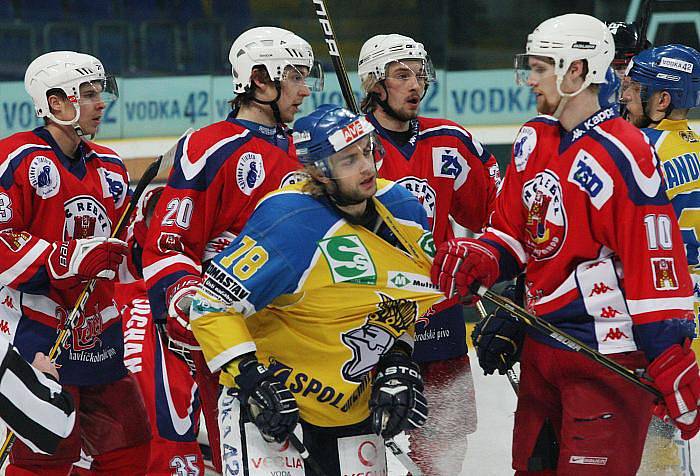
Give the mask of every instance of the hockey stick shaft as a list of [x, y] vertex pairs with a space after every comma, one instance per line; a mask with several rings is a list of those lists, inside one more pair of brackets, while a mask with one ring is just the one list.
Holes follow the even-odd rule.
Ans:
[[290, 433], [289, 438], [290, 443], [297, 451], [306, 464], [315, 474], [321, 475], [325, 474], [323, 470], [320, 466], [310, 454], [308, 450], [301, 440], [293, 433]]
[[390, 449], [393, 454], [401, 463], [411, 474], [413, 476], [422, 476], [422, 472], [415, 462], [400, 448], [393, 438], [386, 438], [385, 441], [385, 446]]
[[542, 334], [554, 339], [571, 350], [580, 353], [604, 366], [637, 386], [652, 394], [659, 399], [663, 400], [663, 395], [654, 387], [644, 382], [631, 370], [591, 348], [579, 340], [560, 330], [552, 324], [537, 316], [530, 313], [510, 300], [481, 285], [475, 293], [495, 304], [521, 320], [526, 324]]
[[324, 0], [312, 0], [318, 20], [322, 28], [325, 42], [326, 42], [341, 90], [343, 96], [347, 106], [351, 111], [357, 114], [360, 112], [342, 57], [329, 14], [325, 4]]
[[[138, 182], [127, 207], [122, 214], [110, 237], [116, 237], [120, 235], [128, 223], [128, 219], [133, 212], [146, 188], [158, 174], [171, 166], [179, 141], [179, 139], [174, 146], [150, 164]], [[90, 279], [79, 296], [71, 312], [65, 321], [63, 327], [49, 352], [48, 356], [52, 363], [59, 357], [60, 351], [79, 316], [83, 311], [89, 297], [95, 289], [97, 279]], [[8, 427], [4, 442], [0, 448], [0, 468], [3, 465], [10, 453], [17, 436]], [[187, 136], [193, 129], [188, 129], [183, 136]]]

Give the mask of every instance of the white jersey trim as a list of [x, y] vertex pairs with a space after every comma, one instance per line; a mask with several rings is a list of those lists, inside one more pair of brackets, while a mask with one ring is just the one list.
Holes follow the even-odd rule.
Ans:
[[257, 351], [255, 343], [250, 341], [235, 345], [225, 350], [207, 362], [210, 371], [213, 373], [221, 369], [223, 365], [240, 356], [247, 353]]
[[488, 227], [486, 231], [491, 232], [506, 243], [513, 253], [515, 253], [517, 257], [521, 264], [527, 263], [528, 258], [526, 252], [523, 247], [521, 243], [509, 235], [499, 230], [494, 228]]
[[176, 264], [184, 264], [194, 268], [197, 272], [197, 274], [201, 274], [201, 265], [196, 264], [193, 260], [182, 254], [178, 253], [178, 254], [161, 259], [148, 266], [143, 269], [143, 273], [145, 281], [151, 280], [156, 274]]
[[181, 166], [184, 177], [188, 180], [192, 180], [197, 174], [199, 174], [206, 164], [208, 157], [215, 153], [222, 147], [229, 143], [246, 136], [251, 132], [247, 129], [239, 134], [225, 138], [217, 142], [206, 150], [194, 163], [189, 160], [188, 151], [189, 142], [193, 134], [186, 137], [182, 149]]
[[47, 145], [37, 144], [25, 144], [17, 149], [10, 153], [7, 157], [0, 165], [0, 177], [4, 174], [6, 170], [9, 166], [11, 162], [16, 156], [20, 154], [25, 150], [29, 148], [38, 148], [47, 149], [51, 150], [51, 147]]
[[694, 307], [694, 299], [692, 295], [687, 297], [664, 298], [633, 300], [627, 300], [628, 307], [632, 315], [642, 314], [652, 312], [670, 310], [674, 310], [693, 311]]
[[48, 242], [40, 239], [21, 259], [3, 273], [0, 279], [0, 283], [9, 286], [37, 260], [45, 251], [49, 246]]

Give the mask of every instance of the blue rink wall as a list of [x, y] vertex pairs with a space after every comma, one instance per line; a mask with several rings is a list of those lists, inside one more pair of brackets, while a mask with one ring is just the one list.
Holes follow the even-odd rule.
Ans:
[[[120, 96], [118, 101], [108, 106], [100, 131], [100, 139], [111, 139], [166, 136], [178, 136], [189, 127], [197, 128], [224, 118], [230, 110], [228, 102], [233, 96], [231, 76], [178, 76], [150, 78], [117, 78]], [[421, 107], [421, 114], [436, 117], [444, 117], [464, 125], [494, 125], [521, 124], [536, 114], [534, 97], [528, 89], [515, 86], [512, 69], [472, 71], [437, 71], [438, 82], [430, 85]], [[44, 123], [34, 116], [34, 108], [22, 82], [0, 82], [0, 137], [33, 128]], [[323, 92], [315, 92], [304, 102], [302, 114], [308, 113], [322, 103], [343, 104], [343, 98], [335, 74], [327, 74]], [[350, 72], [351, 81], [359, 103], [359, 79], [355, 72]]]

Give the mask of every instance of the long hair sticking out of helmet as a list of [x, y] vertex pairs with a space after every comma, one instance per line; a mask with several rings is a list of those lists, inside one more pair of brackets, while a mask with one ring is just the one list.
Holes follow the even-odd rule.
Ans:
[[[358, 70], [364, 95], [360, 108], [363, 113], [370, 113], [377, 104], [390, 116], [398, 120], [402, 120], [388, 103], [388, 92], [384, 82], [387, 77], [387, 69], [393, 63], [414, 60], [421, 61], [422, 65], [421, 75], [425, 81], [425, 87], [423, 93], [423, 98], [427, 92], [430, 83], [435, 82], [435, 72], [431, 61], [422, 43], [417, 42], [409, 37], [397, 34], [389, 34], [387, 35], [376, 35], [365, 42], [361, 49], [358, 61]], [[379, 94], [372, 90], [376, 84], [381, 85], [387, 96], [387, 100], [382, 100]]]
[[[277, 102], [281, 95], [281, 83], [290, 69], [299, 72], [300, 67], [306, 69], [304, 76], [310, 81], [306, 83], [313, 92], [323, 88], [323, 73], [319, 64], [315, 62], [313, 51], [309, 43], [297, 35], [285, 29], [273, 27], [255, 27], [244, 32], [233, 42], [229, 54], [229, 60], [232, 66], [233, 91], [237, 96], [232, 103], [235, 110], [247, 101], [252, 101], [271, 107], [275, 119], [278, 124], [282, 123]], [[270, 80], [274, 83], [277, 93], [274, 99], [267, 101], [256, 98], [254, 78], [257, 74], [260, 81]], [[266, 74], [260, 75], [262, 69]]]
[[[78, 135], [82, 137], [84, 133], [79, 125], [81, 97], [81, 86], [90, 85], [98, 94], [99, 99], [107, 104], [119, 98], [117, 84], [113, 76], [106, 75], [102, 64], [98, 59], [90, 55], [71, 51], [57, 51], [44, 54], [33, 60], [26, 70], [24, 82], [26, 91], [31, 97], [34, 104], [36, 116], [40, 118], [46, 118], [59, 125], [72, 126]], [[75, 116], [69, 120], [63, 120], [56, 117], [53, 113], [49, 104], [49, 97], [54, 95], [70, 102], [75, 109]]]
[[670, 105], [665, 112], [665, 118], [675, 109], [690, 109], [700, 106], [700, 52], [688, 46], [677, 44], [656, 47], [646, 50], [633, 57], [628, 67], [626, 75], [640, 86], [640, 94], [644, 112], [650, 124], [652, 119], [648, 116], [648, 103], [650, 98], [655, 92], [664, 91], [670, 95]]
[[361, 151], [371, 155], [373, 161], [380, 160], [382, 155], [381, 145], [375, 134], [375, 130], [371, 123], [362, 115], [357, 115], [346, 109], [336, 105], [324, 104], [307, 116], [295, 120], [293, 136], [298, 159], [305, 169], [311, 176], [308, 191], [314, 195], [324, 194], [329, 196], [334, 202], [341, 206], [357, 203], [351, 201], [339, 194], [337, 186], [331, 187], [321, 184], [313, 176], [320, 176], [330, 179], [333, 183], [342, 178], [337, 172], [331, 159], [334, 155], [351, 147], [359, 147], [365, 137], [369, 137], [368, 151]]

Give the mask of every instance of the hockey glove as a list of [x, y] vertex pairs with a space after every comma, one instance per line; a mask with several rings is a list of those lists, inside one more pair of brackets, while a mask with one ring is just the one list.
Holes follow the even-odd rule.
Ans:
[[243, 357], [238, 363], [239, 374], [234, 379], [239, 389], [239, 398], [243, 406], [250, 416], [251, 420], [258, 428], [265, 439], [271, 441], [284, 442], [293, 431], [299, 421], [299, 410], [295, 399], [289, 389], [285, 386], [274, 376], [272, 371], [263, 365], [251, 354]]
[[698, 414], [698, 400], [700, 396], [700, 375], [695, 354], [690, 347], [691, 339], [686, 339], [682, 345], [676, 344], [667, 349], [652, 362], [646, 371], [653, 380], [653, 384], [664, 396], [664, 401], [669, 416], [673, 419], [673, 423], [681, 430], [681, 437], [687, 441], [697, 434], [700, 429], [700, 418]]
[[470, 286], [476, 282], [490, 288], [497, 280], [499, 273], [499, 262], [497, 252], [487, 244], [476, 239], [456, 238], [443, 243], [438, 249], [431, 270], [431, 278], [434, 284], [438, 286], [447, 297], [451, 299], [455, 294], [468, 298], [467, 303], [473, 303], [479, 300], [478, 296], [471, 296]]
[[166, 326], [166, 330], [170, 339], [190, 350], [200, 350], [200, 347], [193, 334], [189, 320], [190, 307], [198, 287], [202, 281], [200, 277], [192, 275], [187, 275], [182, 277], [167, 289], [166, 294], [166, 301], [168, 304], [168, 314]]
[[94, 278], [111, 280], [115, 278], [119, 266], [128, 249], [126, 243], [116, 238], [93, 237], [95, 238], [77, 239], [53, 243], [46, 262], [49, 276], [56, 287], [66, 289], [74, 286], [79, 282], [86, 281]]
[[492, 374], [497, 370], [502, 376], [519, 360], [525, 335], [525, 325], [502, 309], [498, 308], [494, 313], [490, 314], [476, 324], [472, 332], [471, 337], [478, 359], [479, 364], [486, 376]]
[[405, 352], [392, 350], [381, 358], [377, 366], [377, 372], [373, 386], [370, 400], [371, 424], [373, 432], [385, 438], [392, 438], [402, 431], [421, 427], [425, 424], [428, 413], [427, 402], [423, 392], [424, 386], [419, 368]]

